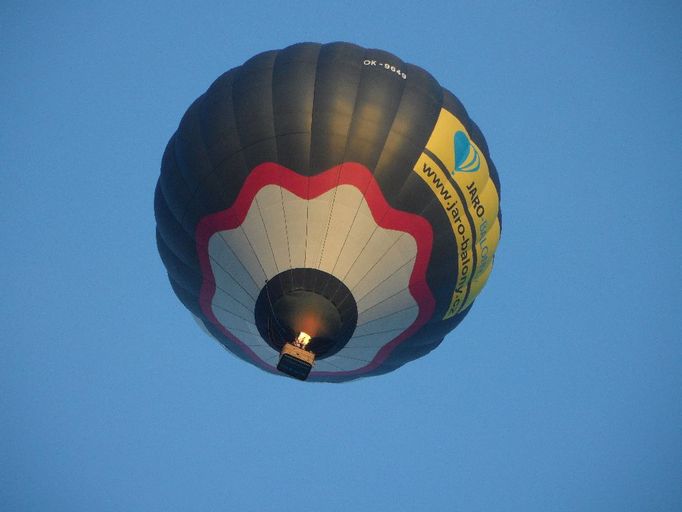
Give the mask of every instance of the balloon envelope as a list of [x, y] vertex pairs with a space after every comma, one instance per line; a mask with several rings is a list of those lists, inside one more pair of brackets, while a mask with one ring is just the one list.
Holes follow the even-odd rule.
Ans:
[[499, 180], [483, 136], [458, 99], [421, 68], [403, 62], [390, 53], [345, 43], [324, 44], [305, 43], [262, 53], [220, 76], [188, 109], [165, 150], [155, 196], [158, 247], [174, 292], [205, 330], [238, 357], [274, 374], [284, 345], [303, 332], [311, 337], [305, 348], [316, 356], [309, 380], [341, 381], [388, 372], [433, 350], [464, 317], [489, 277], [501, 229]]

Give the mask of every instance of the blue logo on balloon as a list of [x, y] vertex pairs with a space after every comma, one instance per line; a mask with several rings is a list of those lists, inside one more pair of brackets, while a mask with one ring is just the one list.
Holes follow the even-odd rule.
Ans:
[[455, 133], [454, 138], [455, 167], [452, 173], [459, 172], [464, 172], [469, 173], [478, 171], [480, 167], [480, 159], [478, 151], [471, 143], [466, 133], [460, 130]]

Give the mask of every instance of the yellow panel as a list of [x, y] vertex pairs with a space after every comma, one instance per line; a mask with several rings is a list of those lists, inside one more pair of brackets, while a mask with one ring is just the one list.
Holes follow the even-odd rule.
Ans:
[[[442, 108], [436, 125], [423, 153], [418, 160], [413, 170], [431, 189], [446, 213], [456, 242], [457, 276], [453, 276], [454, 291], [450, 304], [443, 318], [450, 318], [470, 305], [483, 287], [491, 271], [493, 256], [500, 238], [500, 226], [497, 218], [499, 210], [499, 195], [490, 177], [488, 164], [483, 153], [470, 138], [463, 124], [447, 110]], [[467, 152], [456, 156], [457, 150]]]

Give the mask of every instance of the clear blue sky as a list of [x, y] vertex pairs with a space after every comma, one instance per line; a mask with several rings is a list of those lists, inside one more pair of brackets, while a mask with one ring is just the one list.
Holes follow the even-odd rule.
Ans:
[[[682, 507], [682, 257], [682, 148], [679, 124], [682, 117], [682, 10], [678, 2], [346, 2], [3, 2], [0, 6], [0, 273], [0, 508], [4, 511], [413, 511], [677, 511]], [[504, 230], [493, 276], [464, 323], [433, 353], [389, 375], [341, 385], [310, 385], [271, 376], [234, 358], [200, 331], [171, 291], [155, 247], [152, 198], [163, 149], [188, 104], [220, 73], [258, 52], [299, 42], [337, 40], [388, 50], [428, 70], [459, 97], [485, 133], [502, 179]]]

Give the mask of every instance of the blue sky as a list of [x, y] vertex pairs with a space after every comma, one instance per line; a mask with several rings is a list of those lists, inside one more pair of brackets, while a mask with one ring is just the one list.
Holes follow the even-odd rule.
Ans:
[[[678, 511], [682, 498], [681, 194], [681, 8], [677, 2], [355, 2], [115, 2], [4, 2], [0, 6], [0, 164], [0, 278], [4, 299], [0, 303], [0, 508], [10, 511], [369, 510], [554, 511]], [[485, 134], [502, 181], [503, 234], [492, 277], [466, 320], [435, 352], [388, 375], [341, 385], [307, 385], [269, 375], [233, 358], [199, 329], [172, 293], [155, 247], [152, 198], [163, 149], [186, 107], [221, 73], [259, 52], [303, 41], [338, 41], [385, 49], [426, 69], [462, 100]]]

